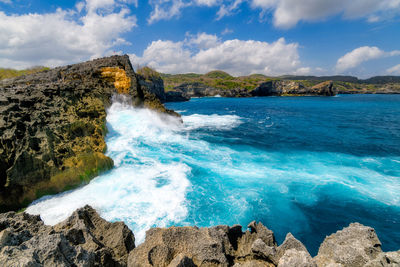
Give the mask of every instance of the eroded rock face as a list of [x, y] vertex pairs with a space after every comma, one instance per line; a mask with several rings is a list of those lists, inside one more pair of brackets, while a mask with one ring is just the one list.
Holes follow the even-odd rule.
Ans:
[[333, 266], [335, 265], [347, 267], [355, 267], [364, 266], [369, 262], [374, 260], [382, 254], [381, 243], [378, 238], [374, 229], [370, 227], [367, 227], [358, 223], [353, 223], [348, 227], [343, 229], [327, 237], [321, 245], [318, 254], [315, 258], [318, 266]]
[[128, 262], [128, 266], [179, 266], [179, 262], [186, 261], [189, 266], [221, 266], [275, 266], [276, 248], [276, 243], [273, 233], [263, 225], [259, 223], [252, 222], [249, 226], [250, 230], [243, 233], [241, 225], [236, 225], [231, 227], [222, 225], [209, 228], [186, 227], [154, 228], [149, 230], [146, 234], [146, 241], [130, 253]]
[[104, 139], [106, 132], [106, 108], [110, 103], [112, 95], [116, 93], [124, 94], [131, 97], [133, 104], [149, 107], [159, 111], [174, 114], [174, 112], [165, 109], [155, 94], [147, 89], [152, 87], [151, 81], [146, 81], [146, 86], [142, 85], [141, 78], [136, 75], [127, 56], [112, 56], [82, 63], [58, 68], [30, 75], [0, 81], [0, 211], [14, 210], [24, 206], [33, 200], [47, 194], [51, 194], [75, 187], [87, 181], [113, 166], [112, 159], [104, 155], [106, 147]]
[[340, 267], [353, 266], [376, 267], [400, 267], [400, 252], [381, 252], [380, 243], [373, 229], [356, 223], [326, 238], [321, 245], [318, 255], [313, 259], [303, 244], [289, 233], [281, 245], [277, 247], [273, 232], [260, 223], [252, 222], [246, 227], [250, 230], [243, 232], [240, 225], [229, 226], [223, 225], [208, 228], [188, 227], [153, 228], [147, 231], [145, 242], [135, 248], [135, 237], [123, 222], [110, 223], [101, 218], [93, 208], [86, 206], [77, 210], [66, 220], [52, 227], [44, 225], [39, 216], [12, 212], [0, 214], [0, 266], [124, 266], [137, 267], [142, 266], [175, 267], [223, 266], [246, 267], [312, 267], [321, 266]]
[[99, 217], [95, 210], [88, 206], [85, 207], [77, 210], [65, 221], [52, 227], [44, 225], [39, 216], [35, 216], [24, 213], [17, 214], [14, 212], [5, 213], [0, 215], [0, 266], [126, 266], [128, 255], [131, 250], [135, 247], [134, 243], [135, 239], [132, 233], [123, 222], [110, 223]]

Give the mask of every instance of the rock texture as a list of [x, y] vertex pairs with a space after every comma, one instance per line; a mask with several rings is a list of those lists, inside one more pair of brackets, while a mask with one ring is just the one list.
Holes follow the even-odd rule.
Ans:
[[381, 243], [378, 238], [374, 229], [357, 223], [352, 223], [350, 226], [327, 237], [321, 245], [318, 254], [315, 258], [316, 263], [320, 266], [337, 266], [350, 267], [373, 266], [400, 266], [400, 251], [387, 253], [383, 253], [381, 247]]
[[39, 216], [30, 215], [25, 213], [18, 213], [13, 212], [5, 213], [0, 215], [0, 266], [126, 266], [129, 252], [134, 249], [134, 236], [123, 222], [110, 223], [104, 220], [90, 206], [86, 206], [77, 210], [65, 221], [58, 224], [53, 227], [44, 225]]
[[355, 267], [359, 266], [370, 267], [400, 267], [400, 252], [382, 252], [379, 241], [374, 229], [355, 223], [327, 237], [321, 245], [317, 256], [312, 258], [304, 245], [289, 232], [283, 243], [278, 247], [273, 232], [261, 223], [251, 222], [247, 227], [244, 233], [240, 225], [229, 226], [223, 225], [208, 228], [188, 227], [153, 228], [147, 231], [145, 241], [135, 248], [135, 237], [123, 222], [110, 223], [101, 218], [93, 208], [86, 206], [77, 210], [66, 220], [54, 226], [45, 226], [39, 216], [12, 212], [0, 214], [0, 266], [118, 266], [141, 267], [151, 266], [164, 267], [230, 266], [239, 267], [322, 267], [326, 266]]
[[136, 75], [127, 56], [113, 56], [83, 63], [61, 67], [30, 75], [0, 81], [0, 211], [16, 210], [26, 205], [31, 201], [43, 195], [55, 193], [78, 186], [113, 166], [113, 161], [103, 154], [106, 148], [104, 138], [107, 130], [105, 120], [107, 107], [110, 103], [112, 95], [116, 93], [129, 95], [135, 105], [140, 105], [173, 114], [175, 113], [165, 109], [156, 95], [160, 90], [160, 81], [143, 81], [142, 77]]
[[226, 97], [240, 97], [263, 96], [288, 96], [311, 95], [332, 96], [337, 94], [337, 92], [333, 85], [332, 81], [323, 82], [312, 87], [305, 87], [301, 82], [281, 80], [274, 80], [262, 83], [258, 87], [253, 90], [249, 90], [241, 88], [225, 89], [221, 89], [208, 86], [200, 82], [191, 82], [183, 83], [175, 87], [174, 90], [166, 93], [166, 102], [186, 101], [193, 97], [219, 96]]

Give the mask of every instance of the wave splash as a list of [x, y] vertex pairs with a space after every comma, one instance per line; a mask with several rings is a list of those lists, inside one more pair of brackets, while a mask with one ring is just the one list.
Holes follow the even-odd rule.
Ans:
[[114, 160], [115, 165], [114, 169], [94, 179], [87, 185], [81, 188], [53, 196], [46, 196], [30, 205], [26, 211], [31, 214], [39, 214], [45, 223], [53, 225], [67, 218], [74, 210], [88, 204], [97, 209], [103, 218], [112, 221], [124, 221], [134, 232], [138, 243], [143, 242], [145, 235], [145, 231], [153, 226], [165, 227], [183, 220], [188, 214], [185, 196], [191, 185], [188, 178], [191, 174], [191, 168], [180, 160], [174, 151], [179, 146], [193, 147], [201, 147], [201, 144], [191, 143], [185, 132], [201, 127], [224, 129], [237, 125], [239, 117], [214, 115], [210, 116], [198, 115], [183, 117], [188, 123], [182, 124], [179, 118], [157, 113], [151, 110], [134, 108], [128, 99], [122, 96], [114, 96], [112, 104], [107, 111], [107, 124], [109, 132], [106, 139], [108, 150], [106, 154]]

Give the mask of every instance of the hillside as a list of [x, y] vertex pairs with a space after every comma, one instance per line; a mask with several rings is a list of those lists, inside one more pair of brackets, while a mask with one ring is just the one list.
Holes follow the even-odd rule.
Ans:
[[165, 91], [175, 91], [183, 84], [201, 84], [207, 87], [226, 90], [233, 89], [244, 89], [248, 91], [254, 90], [261, 84], [270, 81], [293, 81], [298, 82], [307, 87], [311, 87], [326, 81], [333, 81], [333, 85], [341, 94], [352, 93], [400, 93], [400, 76], [378, 76], [363, 80], [357, 78], [352, 76], [294, 76], [288, 75], [276, 77], [271, 77], [260, 74], [255, 74], [244, 76], [235, 77], [225, 72], [216, 70], [205, 74], [197, 74], [193, 73], [183, 74], [160, 74], [164, 81]]

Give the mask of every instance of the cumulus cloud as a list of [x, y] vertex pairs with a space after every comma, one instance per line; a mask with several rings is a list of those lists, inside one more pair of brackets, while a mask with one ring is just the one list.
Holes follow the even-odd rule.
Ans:
[[393, 75], [400, 75], [400, 64], [399, 64], [397, 65], [396, 65], [386, 70], [387, 73]]
[[75, 10], [67, 10], [57, 9], [54, 13], [38, 14], [8, 15], [0, 11], [0, 66], [5, 67], [22, 68], [37, 65], [55, 66], [102, 56], [111, 53], [112, 47], [128, 42], [120, 36], [136, 26], [136, 19], [124, 5], [125, 1], [101, 0], [87, 0], [86, 2], [78, 3]]
[[364, 46], [355, 49], [338, 59], [336, 66], [336, 70], [341, 73], [358, 66], [362, 63], [368, 61], [385, 57], [395, 56], [400, 55], [400, 51], [396, 51], [386, 52], [382, 50], [377, 47]]
[[300, 21], [315, 21], [327, 18], [327, 17], [342, 14], [344, 18], [349, 19], [364, 17], [368, 17], [371, 22], [379, 20], [378, 14], [382, 12], [392, 12], [395, 8], [398, 12], [400, 9], [400, 0], [354, 0], [350, 1], [346, 0], [305, 0], [301, 1], [295, 0], [251, 0], [251, 6], [254, 8], [261, 8], [264, 12], [269, 9], [273, 11], [273, 18], [275, 27], [288, 28], [295, 26]]
[[130, 55], [133, 65], [148, 65], [163, 73], [186, 73], [190, 72], [203, 73], [216, 69], [225, 71], [234, 75], [244, 75], [254, 73], [260, 73], [268, 75], [293, 74], [305, 74], [310, 72], [310, 69], [302, 66], [298, 56], [298, 43], [287, 43], [283, 37], [272, 43], [250, 40], [245, 41], [237, 39], [222, 41], [216, 36], [203, 33], [194, 36], [190, 36], [183, 41], [175, 42], [167, 40], [163, 40], [153, 41], [144, 51], [142, 57], [134, 54]]

